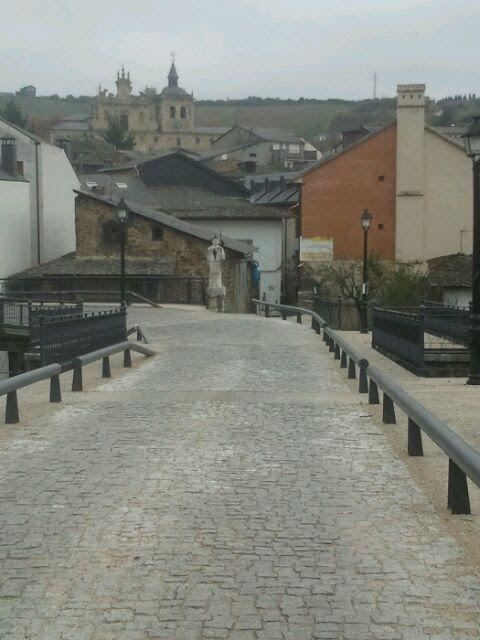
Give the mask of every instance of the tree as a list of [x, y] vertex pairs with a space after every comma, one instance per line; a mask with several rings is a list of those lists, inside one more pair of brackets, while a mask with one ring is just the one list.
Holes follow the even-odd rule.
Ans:
[[15, 101], [12, 100], [6, 104], [5, 108], [0, 112], [1, 116], [10, 123], [17, 126], [21, 128], [25, 128], [27, 124], [27, 117], [23, 115], [22, 111], [18, 106]]
[[128, 134], [121, 125], [118, 119], [112, 119], [107, 130], [104, 131], [102, 135], [105, 141], [113, 145], [116, 150], [130, 150], [134, 148], [135, 144], [135, 138], [133, 134]]

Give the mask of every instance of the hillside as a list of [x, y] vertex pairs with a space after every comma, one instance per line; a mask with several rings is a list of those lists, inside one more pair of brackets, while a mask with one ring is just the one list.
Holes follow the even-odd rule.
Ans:
[[[395, 99], [382, 99], [357, 101], [301, 99], [297, 101], [253, 98], [243, 100], [231, 101], [197, 101], [196, 106], [196, 122], [198, 126], [231, 126], [237, 123], [253, 126], [276, 127], [294, 132], [310, 140], [314, 140], [319, 135], [337, 132], [362, 125], [381, 126], [386, 124], [395, 117]], [[39, 97], [35, 98], [14, 97], [16, 102], [33, 123], [35, 129], [41, 131], [48, 130], [48, 123], [63, 116], [79, 113], [89, 113], [93, 98], [86, 97], [76, 98]], [[453, 124], [462, 125], [467, 124], [475, 113], [480, 113], [480, 100], [473, 96], [456, 96], [437, 102], [430, 101], [427, 106], [427, 119], [431, 124], [446, 125]], [[0, 111], [11, 98], [1, 96], [0, 101]]]

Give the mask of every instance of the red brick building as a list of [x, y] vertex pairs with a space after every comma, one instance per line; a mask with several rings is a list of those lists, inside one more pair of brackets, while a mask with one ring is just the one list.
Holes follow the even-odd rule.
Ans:
[[323, 237], [333, 239], [333, 259], [360, 259], [363, 254], [363, 234], [359, 217], [367, 207], [374, 217], [369, 234], [369, 251], [387, 260], [395, 260], [396, 165], [396, 122], [387, 127], [364, 138], [336, 156], [321, 160], [300, 174], [302, 185], [301, 205], [302, 237], [307, 238]]

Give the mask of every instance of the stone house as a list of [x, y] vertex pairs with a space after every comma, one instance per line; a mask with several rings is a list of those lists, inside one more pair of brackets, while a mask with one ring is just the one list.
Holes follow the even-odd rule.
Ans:
[[463, 254], [455, 254], [451, 255], [441, 256], [428, 260], [428, 276], [429, 284], [444, 304], [453, 306], [468, 307], [472, 299], [472, 256]]
[[[219, 173], [199, 163], [182, 153], [175, 152], [144, 161], [135, 161], [94, 174], [81, 177], [83, 188], [110, 194], [118, 199], [123, 196], [145, 207], [156, 209], [188, 222], [210, 233], [237, 239], [249, 243], [253, 259], [258, 263], [259, 278], [258, 294], [273, 302], [285, 299], [292, 301], [296, 280], [297, 227], [296, 222], [296, 211], [288, 201], [272, 201], [270, 195], [258, 203], [252, 199], [250, 190]], [[254, 197], [261, 197], [259, 191]]]
[[[213, 234], [160, 211], [139, 206], [125, 197], [130, 213], [126, 242], [126, 269], [128, 288], [139, 294], [160, 302], [187, 302], [179, 297], [185, 286], [196, 285], [209, 275], [206, 256]], [[17, 274], [11, 279], [10, 287], [48, 291], [63, 290], [96, 291], [99, 297], [104, 293], [118, 290], [120, 267], [120, 227], [114, 211], [119, 198], [114, 199], [87, 191], [78, 190], [75, 211], [76, 251], [57, 259]], [[231, 312], [248, 312], [252, 295], [251, 282], [250, 245], [223, 236], [226, 259], [224, 270], [224, 279], [227, 290], [226, 309]], [[202, 303], [205, 291], [195, 290], [191, 302]]]
[[361, 259], [363, 252], [363, 234], [360, 222], [361, 212], [367, 207], [374, 216], [369, 236], [369, 250], [387, 260], [415, 262], [425, 265], [426, 261], [437, 256], [470, 252], [472, 243], [472, 190], [471, 163], [461, 144], [425, 123], [425, 85], [398, 85], [396, 122], [359, 140], [339, 154], [323, 159], [296, 175], [293, 182], [301, 182], [301, 231], [303, 243], [321, 238], [332, 243], [333, 259]]
[[[2, 163], [3, 171], [13, 178], [23, 178], [28, 186], [28, 205], [29, 209], [28, 226], [28, 233], [24, 234], [20, 245], [14, 245], [21, 255], [17, 259], [25, 266], [31, 266], [60, 256], [75, 249], [74, 209], [75, 205], [75, 195], [73, 190], [79, 188], [79, 182], [71, 165], [63, 150], [44, 141], [27, 131], [0, 118], [0, 130]], [[23, 201], [19, 206], [18, 217], [22, 218]]]

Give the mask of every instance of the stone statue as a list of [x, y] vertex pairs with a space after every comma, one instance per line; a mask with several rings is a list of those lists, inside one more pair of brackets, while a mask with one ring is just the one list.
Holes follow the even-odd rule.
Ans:
[[208, 309], [224, 310], [224, 299], [227, 291], [223, 285], [222, 276], [222, 264], [225, 260], [225, 252], [218, 237], [214, 236], [211, 246], [207, 249], [207, 259], [209, 267], [209, 279], [207, 292], [208, 302]]

